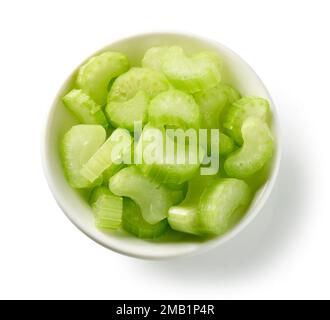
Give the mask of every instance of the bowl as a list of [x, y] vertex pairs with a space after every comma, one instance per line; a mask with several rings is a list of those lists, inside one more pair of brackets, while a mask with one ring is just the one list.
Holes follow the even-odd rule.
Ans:
[[50, 188], [59, 206], [75, 226], [96, 242], [116, 252], [133, 257], [158, 260], [178, 257], [200, 252], [219, 246], [240, 234], [260, 212], [270, 194], [277, 176], [280, 162], [280, 147], [278, 129], [278, 119], [276, 109], [268, 92], [261, 80], [249, 65], [234, 52], [218, 42], [194, 35], [175, 33], [152, 33], [132, 36], [112, 43], [90, 56], [106, 50], [111, 50], [126, 53], [132, 65], [138, 65], [145, 51], [152, 46], [167, 45], [181, 45], [189, 54], [203, 50], [215, 50], [223, 58], [225, 67], [223, 73], [224, 81], [235, 86], [244, 95], [255, 95], [269, 99], [273, 115], [272, 128], [276, 143], [276, 151], [270, 171], [269, 179], [257, 193], [249, 209], [242, 220], [231, 230], [222, 236], [204, 241], [199, 241], [192, 237], [179, 238], [175, 241], [168, 242], [160, 241], [152, 242], [139, 239], [121, 232], [111, 233], [102, 232], [95, 227], [92, 213], [84, 194], [70, 187], [65, 178], [59, 155], [59, 143], [64, 134], [76, 121], [63, 105], [61, 99], [73, 86], [73, 81], [79, 66], [71, 74], [61, 87], [55, 99], [49, 112], [42, 144], [42, 155], [45, 174]]

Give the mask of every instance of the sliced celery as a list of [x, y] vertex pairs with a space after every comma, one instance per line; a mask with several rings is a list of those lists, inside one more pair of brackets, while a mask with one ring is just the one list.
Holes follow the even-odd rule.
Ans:
[[118, 77], [114, 82], [109, 93], [108, 101], [124, 102], [134, 97], [138, 92], [143, 91], [151, 98], [155, 97], [157, 95], [161, 92], [169, 89], [169, 84], [165, 76], [160, 72], [146, 68], [133, 67], [127, 72]]
[[151, 224], [144, 220], [139, 207], [135, 202], [128, 198], [124, 198], [123, 222], [122, 223], [123, 229], [139, 238], [144, 239], [154, 239], [159, 237], [169, 230], [167, 219], [164, 219], [159, 222], [155, 224]]
[[159, 94], [160, 92], [168, 90], [169, 84], [165, 76], [160, 72], [146, 68], [133, 67], [127, 72], [117, 78], [114, 82], [109, 93], [106, 111], [108, 117], [112, 124], [117, 127], [123, 127], [133, 132], [135, 121], [142, 121], [143, 126], [146, 122], [148, 117], [148, 108], [149, 100]]
[[167, 217], [168, 210], [172, 202], [171, 193], [167, 188], [154, 182], [148, 177], [143, 175], [134, 165], [123, 169], [116, 174], [110, 179], [109, 186], [110, 190], [116, 195], [130, 198], [136, 202], [140, 208], [144, 219], [151, 224], [156, 224]]
[[197, 209], [195, 206], [191, 207], [187, 206], [174, 206], [169, 209], [168, 222], [172, 229], [180, 232], [187, 233], [195, 235], [201, 235], [202, 233], [198, 219], [197, 213]]
[[200, 108], [201, 128], [205, 128], [210, 129], [214, 128], [219, 128], [220, 124], [220, 115], [226, 106], [227, 102], [227, 97], [225, 93], [219, 85], [214, 88], [208, 90], [195, 93], [194, 97]]
[[221, 81], [221, 72], [219, 68], [220, 63], [215, 59], [215, 55], [208, 52], [206, 53], [201, 53], [191, 57], [187, 57], [182, 48], [178, 48], [177, 50], [173, 50], [164, 57], [162, 68], [163, 71], [172, 84], [178, 89], [191, 93], [209, 89], [214, 87]]
[[[200, 156], [199, 152], [203, 152], [197, 148], [189, 148], [189, 146], [179, 142], [173, 142], [173, 148], [166, 148], [165, 140], [172, 141], [170, 137], [166, 136], [164, 129], [160, 129], [149, 124], [144, 128], [136, 148], [136, 149], [141, 151], [143, 157], [142, 162], [139, 166], [142, 172], [150, 177], [151, 179], [160, 183], [170, 183], [181, 184], [195, 176], [199, 169], [200, 165]], [[158, 141], [152, 140], [155, 132], [158, 132], [163, 142], [162, 145]], [[157, 154], [157, 157], [149, 159], [153, 154]]]
[[183, 49], [178, 46], [161, 46], [159, 47], [153, 47], [147, 50], [141, 64], [145, 67], [160, 71], [164, 71], [167, 76], [174, 85], [175, 86], [190, 93], [213, 87], [221, 80], [221, 71], [224, 63], [217, 53], [210, 51], [204, 51], [189, 57], [186, 56]]
[[208, 51], [202, 51], [198, 53], [193, 55], [192, 58], [196, 60], [203, 60], [207, 61], [212, 62], [212, 68], [214, 68], [214, 72], [222, 74], [221, 73], [223, 69], [223, 61], [219, 54], [214, 51], [206, 50]]
[[198, 207], [201, 196], [205, 188], [211, 184], [217, 177], [211, 176], [196, 176], [188, 182], [188, 191], [185, 200], [181, 203], [179, 205], [173, 206], [169, 209], [168, 221], [172, 229], [182, 232], [196, 235], [200, 235], [204, 233], [200, 224], [198, 214]]
[[153, 47], [146, 51], [146, 52], [141, 62], [143, 67], [149, 68], [158, 71], [162, 71], [162, 67], [165, 56], [172, 53], [170, 52], [173, 51], [181, 50], [181, 48], [176, 46], [160, 46], [158, 47]]
[[149, 115], [149, 120], [153, 125], [164, 126], [168, 126], [177, 127], [185, 129], [194, 128], [199, 128], [200, 124], [200, 120], [199, 107], [196, 103], [192, 96], [178, 90], [172, 89], [161, 93], [157, 96], [151, 101], [148, 109]]
[[61, 156], [64, 169], [67, 178], [70, 185], [75, 188], [89, 188], [101, 183], [103, 179], [96, 179], [93, 184], [83, 176], [81, 175], [80, 171], [82, 167], [92, 156], [104, 142], [106, 137], [106, 130], [100, 125], [75, 125], [64, 136], [61, 147]]
[[103, 187], [99, 187], [94, 190], [91, 197], [91, 201], [92, 209], [94, 214], [95, 222], [96, 227], [103, 230], [114, 230], [118, 229], [121, 225], [122, 221], [123, 209], [123, 198], [113, 195], [107, 188]]
[[242, 134], [244, 143], [242, 147], [230, 155], [226, 160], [224, 166], [226, 172], [230, 177], [241, 178], [246, 178], [258, 172], [272, 157], [274, 149], [274, 143], [272, 135], [268, 125], [258, 118], [256, 117], [249, 117], [244, 122], [242, 126]]
[[81, 90], [74, 89], [62, 98], [65, 105], [78, 119], [81, 123], [86, 124], [99, 124], [106, 128], [108, 127], [108, 123], [100, 105], [96, 104], [88, 95]]
[[215, 129], [220, 127], [220, 122], [226, 109], [234, 102], [240, 98], [240, 93], [227, 84], [219, 83], [217, 86], [208, 90], [198, 92], [193, 95], [195, 99], [200, 108], [201, 128], [211, 129]]
[[229, 178], [225, 179], [218, 179], [206, 188], [201, 196], [198, 208], [198, 217], [204, 232], [211, 234], [219, 235], [223, 234], [232, 228], [242, 217], [250, 201], [250, 190], [248, 185], [242, 180]]
[[126, 153], [130, 151], [132, 139], [128, 131], [120, 128], [115, 130], [107, 140], [95, 153], [82, 168], [80, 172], [82, 176], [92, 182], [96, 180], [106, 169], [112, 166], [115, 166], [121, 163]]
[[[200, 163], [196, 164], [170, 164], [154, 163], [152, 164], [143, 164], [141, 167], [141, 171], [145, 174], [149, 176], [152, 180], [161, 183], [176, 183], [180, 184], [185, 182], [189, 180], [196, 175], [200, 167]], [[185, 159], [189, 157], [187, 150]], [[188, 148], [185, 149], [188, 150]]]
[[108, 51], [91, 58], [79, 68], [76, 79], [76, 87], [63, 97], [63, 103], [83, 125], [73, 126], [65, 135], [61, 145], [61, 158], [68, 183], [75, 188], [87, 188], [92, 191], [89, 201], [94, 214], [96, 227], [102, 230], [115, 230], [121, 227], [128, 232], [142, 239], [156, 239], [171, 228], [176, 231], [199, 236], [222, 235], [240, 221], [252, 200], [252, 196], [267, 180], [274, 150], [274, 142], [270, 128], [271, 116], [269, 102], [261, 97], [244, 97], [234, 88], [222, 82], [223, 61], [216, 52], [204, 51], [188, 56], [180, 46], [161, 46], [148, 49], [141, 62], [142, 67], [129, 68], [129, 62], [124, 54]]
[[97, 103], [101, 105], [105, 104], [107, 99], [108, 89], [109, 84], [113, 78], [117, 77], [121, 74], [128, 70], [129, 64], [127, 57], [121, 53], [108, 51], [101, 54], [93, 57], [87, 61], [84, 65], [80, 67], [77, 78], [77, 85], [93, 99]]
[[134, 121], [141, 121], [143, 125], [147, 122], [149, 97], [144, 91], [139, 91], [135, 96], [128, 100], [123, 102], [111, 101], [108, 103], [105, 110], [110, 121], [113, 126], [118, 127], [125, 128], [131, 131], [134, 131]]
[[245, 97], [235, 102], [234, 102], [225, 115], [223, 124], [224, 132], [234, 139], [239, 145], [243, 145], [243, 140], [241, 130], [242, 125], [245, 119], [251, 116], [258, 117], [264, 122], [268, 122], [270, 117], [270, 111], [269, 102], [263, 98], [257, 97]]

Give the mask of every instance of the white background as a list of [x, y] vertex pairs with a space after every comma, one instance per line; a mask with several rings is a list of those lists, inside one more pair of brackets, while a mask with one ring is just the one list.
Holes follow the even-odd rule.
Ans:
[[[0, 298], [64, 298], [153, 299], [309, 298], [330, 298], [330, 190], [329, 186], [330, 148], [329, 140], [330, 114], [330, 14], [329, 1], [262, 1], [217, 1], [213, 0], [183, 1], [124, 1], [20, 1], [13, 0], [0, 2], [0, 137], [1, 141], [0, 178], [1, 207], [0, 212]], [[165, 30], [177, 30], [209, 37], [223, 43], [241, 55], [257, 72], [268, 88], [279, 110], [283, 139], [283, 160], [277, 185], [262, 214], [241, 236], [225, 246], [199, 256], [166, 262], [148, 262], [125, 257], [112, 252], [96, 244], [76, 229], [67, 219], [56, 204], [48, 188], [42, 171], [40, 155], [40, 142], [45, 119], [52, 100], [63, 81], [78, 63], [97, 49], [114, 40], [135, 33]]]

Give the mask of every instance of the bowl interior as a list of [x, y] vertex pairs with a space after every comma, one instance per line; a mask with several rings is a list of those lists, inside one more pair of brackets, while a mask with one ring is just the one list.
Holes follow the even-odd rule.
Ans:
[[[233, 229], [223, 236], [206, 241], [187, 236], [175, 235], [171, 241], [163, 241], [153, 242], [141, 240], [131, 236], [121, 231], [114, 233], [105, 233], [95, 228], [91, 210], [86, 200], [86, 195], [71, 188], [66, 181], [61, 164], [59, 154], [59, 144], [65, 132], [76, 122], [73, 116], [69, 113], [61, 102], [61, 98], [72, 88], [77, 68], [61, 88], [50, 111], [46, 128], [44, 151], [44, 162], [47, 179], [57, 202], [68, 217], [81, 231], [99, 243], [115, 251], [131, 256], [154, 259], [162, 259], [184, 255], [214, 246], [226, 241], [235, 235], [247, 225], [259, 211], [271, 190], [276, 175], [279, 162], [279, 152], [275, 155], [268, 182], [257, 193], [251, 206], [242, 221]], [[252, 69], [238, 56], [230, 50], [222, 45], [199, 37], [177, 34], [147, 34], [129, 38], [115, 42], [99, 51], [100, 52], [108, 49], [125, 53], [129, 58], [132, 65], [138, 65], [145, 51], [152, 46], [163, 45], [181, 45], [189, 54], [203, 50], [215, 50], [223, 57], [225, 67], [223, 75], [224, 81], [235, 86], [244, 95], [257, 95], [270, 100], [273, 113], [273, 131], [277, 142], [277, 120], [276, 111], [269, 95], [264, 85]]]

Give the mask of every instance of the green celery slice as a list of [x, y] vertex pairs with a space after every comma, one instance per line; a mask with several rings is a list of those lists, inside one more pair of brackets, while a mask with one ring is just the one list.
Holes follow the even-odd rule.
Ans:
[[147, 50], [141, 62], [143, 67], [152, 69], [158, 71], [162, 71], [162, 67], [165, 56], [172, 53], [170, 52], [173, 51], [181, 50], [181, 48], [177, 46], [159, 46], [157, 47], [153, 47]]
[[138, 91], [136, 95], [132, 98], [124, 102], [110, 101], [107, 105], [105, 110], [110, 121], [113, 126], [118, 127], [125, 128], [131, 131], [134, 131], [134, 121], [141, 121], [143, 126], [147, 122], [149, 97], [144, 91]]
[[219, 128], [220, 124], [220, 116], [227, 104], [227, 97], [224, 92], [224, 91], [219, 88], [220, 84], [216, 87], [205, 91], [201, 91], [193, 95], [200, 108], [201, 128], [214, 129]]
[[149, 121], [153, 124], [159, 126], [168, 126], [177, 127], [185, 129], [194, 128], [199, 128], [200, 124], [200, 116], [199, 107], [192, 96], [178, 90], [172, 89], [161, 93], [157, 96], [151, 101], [148, 109], [149, 115]]
[[148, 177], [143, 175], [134, 165], [123, 169], [116, 174], [110, 179], [109, 186], [110, 190], [116, 195], [130, 198], [138, 204], [141, 210], [144, 219], [151, 224], [156, 224], [167, 217], [168, 210], [172, 203], [171, 193], [167, 188], [154, 182]]
[[101, 105], [105, 104], [107, 100], [108, 90], [109, 84], [111, 80], [117, 77], [121, 74], [128, 70], [129, 64], [127, 57], [121, 53], [107, 51], [91, 58], [83, 65], [79, 69], [77, 79], [77, 86], [85, 92], [97, 103]]
[[220, 121], [225, 111], [233, 102], [237, 101], [241, 97], [238, 91], [227, 84], [219, 83], [217, 86], [208, 90], [198, 92], [193, 95], [195, 99], [200, 108], [201, 128], [212, 129], [216, 129], [220, 127]]
[[82, 167], [93, 155], [106, 139], [106, 130], [100, 125], [75, 125], [64, 136], [61, 146], [61, 156], [62, 162], [67, 179], [70, 185], [75, 188], [90, 188], [103, 182], [101, 178], [96, 180], [92, 183], [81, 175], [80, 171]]
[[193, 55], [192, 58], [194, 60], [203, 60], [208, 61], [211, 65], [210, 67], [212, 68], [214, 73], [219, 73], [221, 79], [221, 73], [223, 69], [223, 61], [219, 54], [214, 51], [208, 50], [204, 51], [202, 51], [198, 53]]
[[189, 93], [193, 93], [215, 87], [221, 81], [221, 70], [218, 69], [221, 65], [220, 58], [216, 59], [214, 53], [207, 52], [203, 52], [190, 57], [186, 56], [182, 48], [177, 48], [177, 50], [173, 50], [164, 57], [162, 65], [162, 70], [170, 81], [177, 89], [185, 91]]
[[182, 232], [197, 235], [203, 235], [204, 233], [201, 226], [198, 215], [198, 207], [200, 198], [205, 188], [211, 184], [216, 178], [215, 176], [199, 176], [201, 175], [195, 177], [188, 182], [188, 189], [185, 200], [178, 205], [172, 206], [169, 210], [168, 221], [172, 229]]
[[170, 208], [168, 218], [168, 222], [171, 228], [174, 230], [185, 233], [196, 235], [203, 235], [198, 221], [197, 211], [197, 207], [181, 206], [174, 206]]
[[271, 131], [266, 123], [256, 117], [249, 117], [244, 122], [242, 126], [242, 134], [244, 143], [242, 147], [230, 155], [226, 160], [224, 166], [226, 172], [230, 177], [241, 178], [246, 178], [254, 174], [263, 168], [266, 163], [271, 159], [274, 151], [274, 142]]
[[[168, 136], [167, 136], [164, 129], [160, 129], [149, 124], [147, 124], [144, 128], [135, 150], [141, 150], [143, 157], [142, 162], [139, 166], [142, 172], [150, 177], [153, 181], [161, 183], [170, 183], [181, 184], [189, 180], [196, 175], [200, 167], [200, 153], [203, 150], [198, 150], [198, 148], [189, 148], [189, 146], [173, 142], [174, 150], [174, 163], [171, 156], [172, 152], [166, 148], [166, 144], [165, 139], [172, 139]], [[163, 149], [159, 150], [160, 146], [150, 139], [155, 131], [155, 130], [160, 134], [163, 142]], [[154, 154], [159, 151], [163, 153], [154, 159], [145, 158], [154, 153], [150, 151], [153, 145], [155, 148]], [[195, 159], [197, 161], [190, 162]]]
[[124, 102], [134, 97], [138, 92], [143, 91], [149, 96], [147, 97], [153, 98], [160, 93], [169, 89], [169, 83], [165, 76], [160, 72], [146, 68], [134, 67], [128, 71], [117, 78], [114, 82], [109, 93], [108, 101]]
[[93, 192], [91, 198], [91, 204], [94, 215], [96, 227], [102, 230], [115, 230], [119, 228], [122, 223], [123, 207], [123, 198], [114, 195], [110, 192], [108, 188], [102, 187], [97, 187]]
[[159, 237], [169, 230], [167, 219], [164, 219], [159, 222], [155, 224], [151, 224], [145, 221], [138, 206], [135, 202], [128, 198], [124, 198], [124, 202], [123, 219], [122, 223], [123, 229], [139, 238], [144, 239], [155, 239]]
[[65, 105], [77, 118], [81, 123], [86, 124], [99, 124], [106, 128], [108, 127], [108, 123], [100, 105], [96, 104], [88, 95], [81, 90], [74, 89], [63, 97], [63, 101]]
[[117, 78], [114, 82], [109, 93], [106, 111], [108, 117], [112, 124], [117, 127], [123, 127], [133, 132], [135, 121], [142, 121], [143, 126], [147, 122], [148, 116], [148, 108], [149, 100], [153, 98], [161, 92], [168, 90], [169, 84], [165, 76], [161, 73], [151, 69], [134, 67], [127, 72]]
[[225, 233], [233, 227], [242, 218], [251, 199], [250, 190], [248, 185], [244, 181], [227, 177], [226, 179], [218, 179], [206, 188], [201, 196], [198, 208], [198, 216], [204, 231], [209, 234], [220, 235]]
[[107, 140], [95, 153], [82, 168], [80, 172], [82, 176], [92, 182], [96, 180], [106, 169], [112, 166], [116, 166], [122, 162], [127, 152], [130, 152], [132, 142], [132, 138], [127, 130], [119, 128], [115, 130]]
[[224, 132], [234, 139], [238, 145], [242, 145], [243, 141], [241, 129], [243, 123], [247, 118], [252, 116], [260, 118], [263, 122], [269, 122], [270, 118], [270, 111], [269, 102], [263, 98], [257, 97], [243, 97], [243, 98], [233, 103], [231, 107], [228, 110], [224, 118], [223, 124]]

